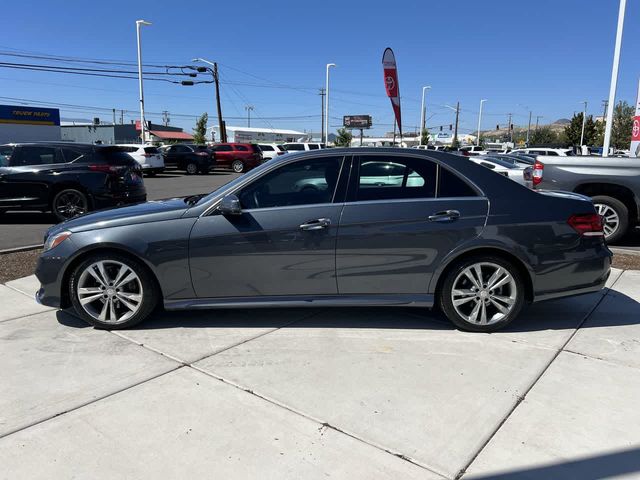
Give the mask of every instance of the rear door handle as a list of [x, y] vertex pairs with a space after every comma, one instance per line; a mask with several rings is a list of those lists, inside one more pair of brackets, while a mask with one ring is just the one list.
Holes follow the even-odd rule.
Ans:
[[448, 210], [442, 211], [429, 216], [427, 220], [434, 222], [447, 222], [457, 220], [460, 216], [460, 212], [456, 210]]
[[327, 227], [331, 224], [331, 220], [328, 218], [321, 218], [319, 219], [311, 220], [304, 223], [299, 226], [300, 230], [309, 231], [319, 230], [323, 229]]

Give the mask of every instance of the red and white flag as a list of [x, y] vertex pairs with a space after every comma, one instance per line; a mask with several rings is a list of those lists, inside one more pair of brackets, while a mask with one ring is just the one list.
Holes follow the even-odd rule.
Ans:
[[638, 93], [636, 101], [636, 105], [635, 114], [633, 120], [632, 135], [630, 149], [630, 157], [640, 157], [640, 82], [639, 80], [638, 89]]
[[395, 116], [397, 127], [402, 137], [401, 109], [396, 60], [393, 52], [391, 48], [386, 48], [383, 55], [382, 61], [384, 73], [384, 81], [387, 94], [391, 101]]

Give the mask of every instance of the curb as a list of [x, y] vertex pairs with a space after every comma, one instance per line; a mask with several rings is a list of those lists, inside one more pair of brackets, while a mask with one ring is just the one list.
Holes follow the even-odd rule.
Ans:
[[640, 256], [640, 251], [634, 250], [630, 250], [626, 249], [623, 247], [609, 247], [610, 250], [615, 254], [625, 255]]
[[38, 249], [43, 248], [43, 244], [37, 244], [39, 245], [34, 245], [18, 247], [0, 250], [0, 255], [20, 252], [34, 250]]

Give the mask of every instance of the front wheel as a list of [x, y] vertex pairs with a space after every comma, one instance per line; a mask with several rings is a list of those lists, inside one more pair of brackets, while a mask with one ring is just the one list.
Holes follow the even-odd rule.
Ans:
[[158, 301], [157, 288], [153, 279], [148, 272], [139, 262], [118, 254], [98, 254], [91, 256], [75, 268], [70, 277], [69, 292], [74, 307], [79, 316], [93, 326], [103, 329], [120, 329], [129, 327], [143, 321], [154, 309]]
[[59, 221], [64, 221], [85, 213], [89, 210], [89, 203], [86, 195], [80, 191], [75, 189], [66, 189], [57, 193], [54, 197], [52, 203], [52, 211]]
[[231, 165], [232, 170], [236, 173], [242, 173], [244, 170], [244, 163], [240, 160], [234, 160]]
[[482, 255], [459, 262], [447, 272], [439, 294], [439, 304], [448, 319], [462, 330], [481, 332], [492, 332], [503, 328], [517, 317], [525, 304], [525, 285], [520, 273], [512, 263], [499, 257]]
[[188, 175], [192, 175], [197, 173], [198, 171], [198, 167], [196, 163], [191, 162], [186, 165], [185, 170]]

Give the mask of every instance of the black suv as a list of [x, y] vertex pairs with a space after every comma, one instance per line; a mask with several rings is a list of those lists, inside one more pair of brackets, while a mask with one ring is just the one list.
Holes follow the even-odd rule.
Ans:
[[146, 200], [146, 190], [143, 183], [141, 168], [121, 147], [66, 143], [27, 143], [0, 145], [0, 213], [10, 210], [30, 210], [51, 211], [62, 221], [92, 210], [128, 203], [142, 202]]
[[215, 166], [216, 162], [214, 152], [205, 145], [187, 144], [176, 144], [159, 148], [162, 153], [166, 167], [175, 167], [186, 172], [189, 175], [198, 173], [198, 172], [206, 174]]

